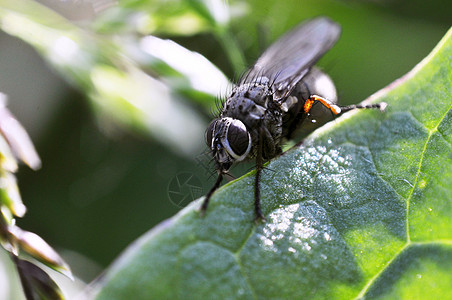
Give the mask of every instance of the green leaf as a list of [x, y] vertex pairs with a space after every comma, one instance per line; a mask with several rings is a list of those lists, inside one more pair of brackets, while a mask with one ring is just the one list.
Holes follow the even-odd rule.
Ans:
[[301, 299], [310, 298], [326, 299], [375, 298], [431, 298], [442, 299], [450, 295], [452, 280], [452, 88], [452, 29], [433, 52], [410, 73], [370, 98], [372, 102], [386, 101], [389, 105], [387, 111], [355, 111], [317, 130], [300, 145], [271, 161], [263, 173], [261, 185], [263, 210], [268, 222], [259, 225], [254, 224], [253, 195], [254, 172], [226, 185], [215, 194], [205, 216], [201, 218], [197, 210], [201, 200], [197, 201], [132, 244], [107, 272], [98, 295], [97, 299], [258, 298]]
[[137, 32], [144, 34], [151, 34], [157, 32], [175, 35], [191, 35], [211, 30], [216, 27], [223, 26], [229, 22], [230, 18], [229, 5], [219, 0], [209, 0], [183, 1], [179, 0], [165, 1], [157, 1], [153, 0], [147, 1], [126, 0], [118, 2], [116, 7], [106, 11], [95, 21], [94, 27], [99, 31], [103, 33], [112, 33], [117, 34], [124, 31]]

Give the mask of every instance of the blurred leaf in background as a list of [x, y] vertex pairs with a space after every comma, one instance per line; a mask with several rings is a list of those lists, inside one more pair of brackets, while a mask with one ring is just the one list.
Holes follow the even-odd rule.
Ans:
[[[0, 27], [8, 35], [0, 35], [0, 89], [10, 95], [12, 111], [32, 129], [41, 128], [36, 134], [37, 147], [43, 161], [43, 169], [35, 175], [25, 170], [20, 175], [23, 196], [29, 204], [27, 217], [20, 224], [41, 234], [52, 244], [78, 252], [101, 266], [106, 266], [129, 243], [141, 234], [180, 209], [169, 202], [167, 190], [170, 181], [180, 172], [192, 172], [208, 188], [211, 183], [208, 171], [194, 159], [203, 151], [205, 127], [215, 106], [214, 98], [223, 95], [231, 87], [227, 78], [237, 78], [271, 42], [302, 20], [319, 15], [327, 15], [342, 25], [343, 34], [339, 42], [320, 62], [336, 83], [342, 104], [356, 103], [407, 72], [431, 50], [451, 24], [447, 6], [452, 4], [436, 1], [429, 2], [429, 16], [422, 6], [410, 5], [409, 11], [403, 7], [403, 1], [368, 2], [364, 1], [254, 1], [146, 1], [142, 0], [106, 1], [107, 7], [97, 10], [87, 4], [103, 1], [41, 1], [49, 7], [27, 0], [0, 0]], [[77, 3], [87, 5], [88, 12], [70, 16], [66, 12], [76, 12]], [[99, 269], [95, 268], [84, 278], [91, 279]], [[63, 85], [58, 78], [64, 78], [72, 86]], [[79, 258], [74, 252], [67, 252], [74, 260]], [[25, 121], [37, 117], [37, 121], [29, 124]], [[27, 50], [31, 45], [39, 55]], [[21, 111], [29, 114], [21, 118]], [[43, 68], [41, 57], [47, 64]], [[243, 169], [235, 170], [239, 176]]]
[[[5, 4], [0, 12], [2, 28], [5, 32], [18, 37], [31, 44], [71, 82], [88, 96], [95, 111], [101, 119], [108, 118], [132, 128], [148, 133], [171, 148], [184, 144], [180, 151], [191, 156], [200, 151], [200, 147], [194, 138], [201, 136], [205, 126], [196, 110], [179, 99], [178, 90], [193, 95], [193, 99], [213, 98], [219, 89], [228, 85], [227, 79], [207, 60], [200, 55], [191, 52], [176, 44], [150, 36], [142, 37], [126, 34], [122, 36], [116, 35], [98, 35], [91, 30], [79, 28], [52, 11], [32, 1], [20, 0]], [[139, 68], [139, 64], [146, 65], [143, 69]], [[151, 77], [147, 72], [153, 73]]]
[[[22, 293], [9, 288], [14, 286], [15, 274], [20, 278], [21, 288], [27, 299], [43, 298], [48, 299], [64, 299], [63, 294], [59, 286], [44, 270], [46, 266], [73, 280], [72, 274], [69, 267], [55, 250], [37, 234], [22, 229], [16, 225], [16, 218], [24, 217], [26, 210], [21, 198], [15, 175], [18, 170], [18, 162], [22, 161], [35, 171], [41, 167], [41, 161], [27, 133], [20, 123], [7, 108], [7, 100], [6, 95], [0, 93], [0, 243], [2, 247], [0, 256], [1, 268], [0, 277], [7, 277], [2, 280], [5, 285], [1, 298], [19, 298]], [[8, 263], [16, 268], [9, 271], [10, 276], [5, 276], [3, 270], [8, 268]], [[25, 260], [21, 257], [25, 257], [31, 261]]]

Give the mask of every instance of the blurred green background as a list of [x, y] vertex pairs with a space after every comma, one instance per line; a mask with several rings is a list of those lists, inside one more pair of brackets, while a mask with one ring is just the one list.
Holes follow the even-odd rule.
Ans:
[[[9, 96], [9, 108], [29, 132], [43, 161], [43, 168], [36, 173], [23, 166], [18, 174], [21, 192], [29, 213], [17, 222], [22, 228], [37, 233], [61, 252], [78, 276], [89, 281], [109, 264], [126, 246], [152, 227], [181, 210], [168, 199], [168, 184], [180, 172], [192, 173], [203, 184], [204, 194], [213, 183], [213, 167], [202, 154], [205, 150], [203, 132], [212, 116], [210, 112], [215, 106], [215, 95], [221, 96], [231, 87], [226, 81], [216, 82], [215, 91], [199, 89], [181, 69], [193, 57], [171, 57], [166, 61], [144, 56], [142, 37], [149, 34], [173, 40], [183, 47], [200, 53], [232, 80], [245, 71], [268, 45], [290, 28], [305, 19], [321, 15], [328, 16], [342, 25], [342, 36], [337, 44], [319, 63], [335, 81], [341, 104], [357, 103], [406, 73], [428, 54], [452, 24], [452, 2], [387, 0], [383, 1], [261, 1], [156, 1], [128, 0], [104, 9], [95, 6], [99, 1], [66, 1], [48, 0], [40, 2], [66, 17], [61, 19], [41, 5], [30, 8], [29, 1], [0, 1], [0, 91]], [[45, 30], [55, 36], [67, 31], [85, 55], [65, 60], [67, 52], [54, 54], [50, 48]], [[146, 102], [126, 102], [121, 95], [135, 94], [152, 99], [153, 106], [149, 109]], [[38, 29], [20, 19], [16, 20], [18, 14], [45, 26]], [[210, 68], [200, 80], [208, 85], [214, 71]], [[253, 166], [248, 164], [232, 171], [237, 177]], [[162, 118], [159, 123], [145, 118]], [[21, 28], [14, 28], [14, 22], [19, 22]], [[146, 91], [139, 90], [144, 86], [149, 87]], [[190, 67], [196, 71], [197, 65]]]

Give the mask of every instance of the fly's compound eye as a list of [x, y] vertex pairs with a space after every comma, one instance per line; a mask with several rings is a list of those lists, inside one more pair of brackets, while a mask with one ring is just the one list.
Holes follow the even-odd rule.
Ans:
[[212, 147], [213, 131], [215, 130], [216, 124], [218, 120], [219, 119], [214, 119], [209, 125], [205, 133], [205, 137], [206, 143], [209, 148], [213, 148]]
[[223, 144], [226, 150], [232, 157], [238, 161], [244, 160], [249, 153], [251, 148], [251, 138], [247, 129], [243, 123], [240, 120], [232, 119], [228, 125], [226, 132], [226, 137], [223, 141]]

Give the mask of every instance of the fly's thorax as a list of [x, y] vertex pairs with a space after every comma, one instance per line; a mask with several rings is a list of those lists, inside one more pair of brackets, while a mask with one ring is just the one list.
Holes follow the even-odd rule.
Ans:
[[219, 171], [227, 171], [234, 162], [238, 162], [248, 158], [256, 157], [258, 141], [262, 138], [263, 150], [263, 157], [267, 159], [274, 157], [280, 150], [282, 131], [282, 117], [283, 113], [281, 109], [280, 103], [273, 100], [271, 89], [267, 78], [258, 78], [255, 81], [235, 87], [226, 101], [222, 112], [219, 117], [211, 122], [206, 132], [206, 142], [211, 151]]
[[221, 117], [227, 117], [239, 120], [246, 126], [250, 135], [252, 143], [252, 147], [248, 157], [252, 158], [256, 156], [258, 143], [259, 139], [263, 139], [264, 149], [268, 149], [264, 155], [267, 159], [273, 157], [279, 150], [281, 142], [282, 128], [282, 112], [280, 104], [273, 99], [273, 95], [267, 78], [259, 77], [248, 83], [240, 85], [235, 87], [226, 101], [222, 112]]
[[260, 124], [265, 115], [269, 113], [268, 110], [272, 110], [274, 105], [272, 107], [273, 102], [270, 88], [268, 84], [268, 79], [264, 78], [258, 78], [257, 81], [240, 85], [235, 87], [227, 99], [222, 112], [222, 116], [241, 120], [248, 128], [254, 128]]

